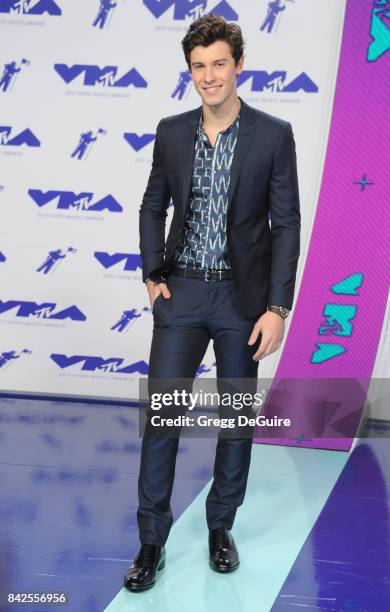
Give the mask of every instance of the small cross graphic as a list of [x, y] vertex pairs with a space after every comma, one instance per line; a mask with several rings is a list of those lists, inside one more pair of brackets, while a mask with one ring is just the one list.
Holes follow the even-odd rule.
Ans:
[[365, 173], [360, 181], [355, 181], [352, 183], [356, 184], [361, 185], [361, 191], [365, 191], [364, 190], [367, 185], [371, 185], [376, 184], [372, 181], [369, 181], [366, 174]]

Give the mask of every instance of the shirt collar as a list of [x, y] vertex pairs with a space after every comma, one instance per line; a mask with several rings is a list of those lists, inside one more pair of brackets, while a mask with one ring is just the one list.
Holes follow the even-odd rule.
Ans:
[[[225, 134], [229, 132], [239, 124], [240, 117], [241, 111], [241, 106], [240, 109], [236, 117], [230, 125], [224, 130], [219, 133], [224, 134]], [[200, 133], [206, 136], [205, 129], [204, 131], [203, 116], [203, 108], [201, 108], [201, 111], [199, 120], [198, 129]]]

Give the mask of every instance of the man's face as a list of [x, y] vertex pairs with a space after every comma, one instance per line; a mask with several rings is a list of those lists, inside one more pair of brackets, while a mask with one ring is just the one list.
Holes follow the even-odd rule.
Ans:
[[236, 94], [236, 76], [242, 72], [243, 66], [243, 55], [236, 66], [229, 44], [225, 41], [219, 40], [206, 47], [200, 45], [195, 47], [191, 52], [190, 56], [191, 70], [191, 75], [196, 89], [205, 104], [211, 106], [220, 106], [230, 97]]

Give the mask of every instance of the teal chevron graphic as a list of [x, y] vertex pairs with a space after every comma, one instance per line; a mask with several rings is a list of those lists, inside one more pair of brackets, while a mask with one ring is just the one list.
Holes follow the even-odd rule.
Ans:
[[322, 363], [339, 355], [343, 354], [346, 350], [343, 346], [334, 344], [315, 343], [318, 349], [313, 352], [311, 358], [311, 363]]
[[331, 291], [336, 294], [349, 295], [358, 295], [357, 289], [361, 287], [363, 280], [363, 274], [359, 273], [356, 273], [331, 286]]
[[390, 4], [389, 0], [377, 0], [373, 2], [372, 16], [371, 21], [370, 34], [373, 40], [369, 45], [367, 51], [367, 61], [371, 62], [375, 61], [386, 53], [390, 48]]
[[339, 282], [332, 285], [330, 289], [333, 293], [337, 293], [339, 295], [359, 295], [357, 291], [362, 285], [363, 281], [363, 274], [351, 274], [351, 275]]

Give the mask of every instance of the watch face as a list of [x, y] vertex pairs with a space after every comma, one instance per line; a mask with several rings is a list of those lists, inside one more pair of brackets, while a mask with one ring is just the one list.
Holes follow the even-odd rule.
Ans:
[[286, 318], [288, 316], [289, 310], [287, 308], [281, 307], [281, 314], [283, 318]]

